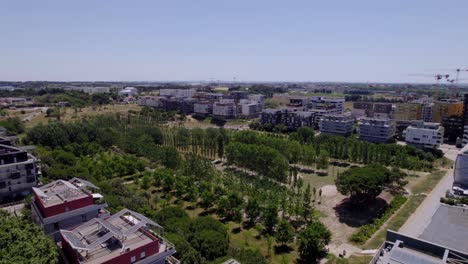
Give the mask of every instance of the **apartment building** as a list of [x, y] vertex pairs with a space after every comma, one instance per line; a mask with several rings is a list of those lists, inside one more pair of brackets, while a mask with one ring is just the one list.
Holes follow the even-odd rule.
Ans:
[[137, 104], [141, 106], [160, 107], [161, 105], [161, 100], [159, 100], [163, 97], [155, 96], [140, 96], [137, 101]]
[[440, 144], [442, 144], [444, 135], [444, 129], [439, 123], [435, 123], [421, 122], [423, 123], [415, 124], [408, 126], [404, 132], [405, 140], [408, 144], [421, 148], [428, 149], [435, 149], [439, 148]]
[[422, 105], [419, 103], [397, 103], [395, 107], [394, 118], [396, 120], [421, 120], [422, 118], [421, 113], [422, 115]]
[[107, 264], [133, 263], [146, 264], [176, 264], [181, 263], [173, 256], [176, 252], [175, 246], [152, 229], [158, 229], [161, 234], [163, 228], [155, 222], [140, 214], [127, 209], [123, 209], [117, 213], [107, 218], [94, 218], [78, 226], [71, 230], [60, 229], [61, 243], [61, 247], [65, 256], [69, 263], [84, 264], [98, 263]]
[[463, 138], [462, 143], [463, 145], [467, 145], [468, 143], [468, 94], [464, 94], [464, 98], [463, 103], [464, 103], [463, 110]]
[[307, 111], [300, 111], [295, 108], [285, 108], [283, 109], [264, 109], [261, 115], [260, 122], [265, 125], [265, 124], [269, 124], [273, 126], [282, 125], [286, 126], [290, 130], [294, 130], [298, 128], [307, 126], [308, 127], [314, 127], [314, 116], [313, 112]]
[[443, 126], [445, 131], [444, 136], [444, 138], [446, 138], [448, 142], [456, 142], [458, 138], [458, 140], [463, 138], [464, 126], [464, 120], [462, 116], [447, 116], [449, 117], [444, 117], [441, 125]]
[[196, 90], [194, 89], [160, 89], [159, 93], [160, 96], [171, 97], [190, 98], [193, 97], [196, 92]]
[[87, 181], [78, 178], [74, 178], [69, 181], [62, 180], [58, 180], [37, 188], [33, 188], [33, 199], [31, 204], [33, 220], [44, 230], [44, 232], [53, 238], [56, 243], [60, 240], [60, 229], [69, 229], [81, 224], [96, 217], [101, 218], [109, 216], [109, 214], [105, 209], [106, 205], [101, 194], [93, 192], [100, 188]]
[[434, 103], [430, 102], [426, 102], [428, 103], [424, 103], [421, 107], [421, 116], [423, 121], [426, 122], [432, 122], [432, 111]]
[[29, 194], [34, 186], [36, 186], [40, 175], [39, 162], [36, 158], [27, 152], [19, 148], [12, 146], [10, 141], [4, 138], [0, 138], [1, 143], [0, 146], [0, 201], [6, 201], [14, 199], [17, 197], [25, 196]]
[[345, 99], [343, 98], [331, 98], [321, 97], [313, 96], [315, 97], [311, 97], [307, 103], [307, 108], [309, 109], [326, 110], [331, 113], [333, 114], [337, 114], [338, 115], [343, 114], [344, 110], [344, 105]]
[[457, 116], [462, 116], [463, 114], [463, 102], [461, 101], [447, 99], [449, 100], [443, 100], [434, 102], [434, 104], [432, 107], [432, 122], [442, 123], [444, 117], [452, 116], [456, 115]]
[[356, 118], [366, 117], [384, 119], [389, 119], [393, 118], [393, 113], [394, 109], [392, 104], [384, 103], [362, 102], [353, 102], [352, 116]]
[[228, 99], [224, 99], [219, 102], [215, 102], [213, 105], [213, 117], [214, 119], [223, 120], [232, 119], [236, 117], [237, 115], [237, 109], [236, 104], [232, 101]]
[[110, 92], [110, 88], [109, 87], [99, 86], [94, 87], [92, 86], [67, 86], [62, 88], [64, 88], [64, 90], [68, 90], [81, 91], [85, 93], [91, 94], [102, 93], [108, 93]]
[[202, 117], [206, 117], [212, 114], [213, 112], [213, 103], [206, 101], [201, 101], [203, 102], [198, 102], [194, 103], [194, 115]]
[[347, 136], [351, 135], [353, 128], [354, 123], [354, 119], [352, 116], [348, 115], [339, 115], [327, 114], [322, 117], [320, 121], [320, 131], [321, 133], [341, 135], [343, 136]]
[[390, 119], [363, 118], [358, 120], [358, 126], [357, 131], [360, 139], [363, 140], [376, 143], [383, 143], [387, 142], [392, 139], [395, 133], [395, 123]]
[[238, 105], [239, 115], [244, 118], [258, 118], [260, 115], [263, 109], [263, 104], [260, 100], [260, 102], [247, 99], [241, 99]]

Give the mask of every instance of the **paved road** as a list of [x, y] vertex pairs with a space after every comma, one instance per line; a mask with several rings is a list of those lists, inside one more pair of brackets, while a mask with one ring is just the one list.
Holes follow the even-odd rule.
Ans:
[[[432, 217], [436, 211], [439, 206], [440, 202], [440, 197], [445, 196], [445, 192], [452, 187], [453, 179], [453, 169], [450, 169], [438, 184], [426, 198], [423, 202], [400, 229], [399, 232], [415, 237], [419, 237], [423, 232], [426, 227], [430, 224]], [[456, 157], [459, 150], [452, 146], [446, 145], [442, 145], [441, 149], [444, 153], [445, 157], [454, 161]]]

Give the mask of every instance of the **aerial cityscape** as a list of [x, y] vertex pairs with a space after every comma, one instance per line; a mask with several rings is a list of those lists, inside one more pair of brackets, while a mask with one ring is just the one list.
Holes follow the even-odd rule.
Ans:
[[0, 263], [118, 264], [283, 264], [290, 263], [369, 264], [468, 263], [468, 36], [466, 32], [468, 2], [456, 1], [444, 7], [438, 1], [382, 2], [368, 0], [319, 2], [307, 1], [181, 1], [82, 1], [71, 3], [49, 0], [1, 2], [1, 32], [0, 55]]

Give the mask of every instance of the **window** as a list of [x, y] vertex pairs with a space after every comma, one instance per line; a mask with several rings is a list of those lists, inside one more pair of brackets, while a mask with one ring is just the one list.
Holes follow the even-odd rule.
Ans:
[[87, 220], [87, 219], [86, 215], [82, 215], [81, 218], [82, 218], [82, 222], [86, 222]]
[[136, 256], [131, 256], [130, 263], [135, 263], [136, 261]]
[[57, 222], [58, 223], [54, 223], [54, 230], [59, 230], [59, 223]]
[[146, 255], [145, 251], [144, 251], [140, 253], [140, 259], [144, 259], [146, 256]]
[[6, 183], [4, 182], [0, 182], [0, 189], [6, 188]]

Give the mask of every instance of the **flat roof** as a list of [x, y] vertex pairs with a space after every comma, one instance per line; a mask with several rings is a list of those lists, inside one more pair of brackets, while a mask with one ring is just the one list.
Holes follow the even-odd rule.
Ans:
[[33, 191], [34, 191], [41, 201], [42, 205], [46, 208], [52, 206], [66, 202], [81, 199], [90, 195], [85, 191], [70, 182], [63, 180], [58, 180], [45, 185], [38, 188], [33, 187]]
[[[74, 248], [79, 262], [88, 264], [91, 263], [102, 263], [113, 259], [121, 255], [124, 250], [133, 250], [149, 244], [159, 239], [148, 232], [146, 226], [151, 225], [161, 227], [144, 216], [124, 208], [123, 210], [106, 219], [93, 219], [81, 225], [70, 231], [65, 230], [61, 230], [62, 235], [70, 246]], [[159, 253], [164, 251], [172, 245], [168, 245], [161, 240], [159, 244]]]
[[419, 237], [419, 238], [451, 248], [459, 251], [468, 253], [468, 208], [466, 209], [462, 207], [445, 205], [440, 203], [439, 207], [433, 216], [430, 223]]

